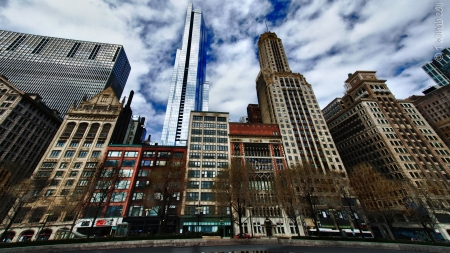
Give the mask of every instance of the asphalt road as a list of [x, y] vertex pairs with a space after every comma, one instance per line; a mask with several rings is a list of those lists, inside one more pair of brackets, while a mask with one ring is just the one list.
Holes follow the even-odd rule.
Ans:
[[71, 251], [71, 252], [94, 253], [168, 253], [320, 253], [340, 253], [338, 252], [352, 253], [417, 253], [417, 251], [408, 251], [386, 250], [371, 248], [338, 248], [314, 247], [288, 246], [266, 245], [236, 245], [234, 246], [223, 246], [201, 247], [158, 247], [136, 248], [112, 249], [103, 249], [83, 251]]

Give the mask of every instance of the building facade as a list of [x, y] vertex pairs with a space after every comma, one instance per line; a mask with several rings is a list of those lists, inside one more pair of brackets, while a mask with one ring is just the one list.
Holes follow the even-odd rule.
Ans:
[[405, 100], [412, 102], [418, 110], [432, 127], [450, 149], [450, 86], [445, 86], [439, 88], [432, 91], [428, 93], [423, 96], [410, 96]]
[[0, 219], [4, 218], [12, 203], [8, 204], [8, 198], [2, 194], [7, 191], [10, 184], [15, 183], [30, 177], [38, 163], [57, 131], [62, 121], [59, 115], [42, 103], [40, 95], [34, 94], [27, 94], [17, 88], [4, 77], [0, 75], [0, 163], [3, 167], [5, 173], [9, 171], [8, 176], [3, 176], [0, 185], [0, 195], [3, 200], [3, 204], [0, 210]]
[[[229, 128], [228, 124], [229, 114], [222, 112], [198, 112], [192, 111], [190, 117], [190, 123], [188, 139], [187, 152], [186, 186], [183, 196], [181, 213], [183, 216], [181, 223], [183, 232], [216, 232], [220, 229], [225, 229], [225, 234], [229, 236], [231, 231], [230, 214], [229, 209], [222, 209], [218, 207], [214, 197], [214, 191], [213, 187], [218, 173], [229, 167]], [[224, 224], [220, 227], [221, 219]]]
[[187, 141], [190, 116], [190, 111], [208, 111], [209, 101], [209, 85], [206, 81], [206, 34], [204, 20], [201, 9], [194, 9], [191, 2], [187, 9], [185, 24], [183, 33], [182, 48], [177, 50], [171, 82], [165, 118], [162, 133], [162, 143], [165, 145], [186, 145]]
[[[70, 202], [71, 197], [84, 192], [103, 159], [107, 145], [111, 142], [112, 132], [117, 123], [124, 102], [120, 103], [112, 88], [109, 87], [86, 102], [84, 99], [78, 106], [72, 105], [60, 127], [38, 164], [32, 176], [33, 180], [51, 180], [43, 188], [33, 192], [34, 201], [23, 206], [19, 211], [12, 222], [10, 236], [13, 241], [21, 241], [53, 238], [56, 232], [61, 229], [67, 231], [72, 223], [76, 216], [64, 209]], [[4, 219], [2, 226], [6, 226], [11, 220]]]
[[247, 111], [248, 123], [262, 123], [262, 120], [261, 111], [258, 104], [249, 104], [247, 107]]
[[436, 82], [438, 86], [445, 86], [449, 84], [450, 82], [450, 48], [445, 48], [440, 55], [436, 55], [432, 62], [426, 64], [422, 66], [422, 69]]
[[115, 95], [120, 99], [131, 69], [128, 59], [122, 46], [118, 45], [57, 38], [0, 30], [0, 73], [4, 75], [20, 89], [27, 93], [36, 93], [41, 95], [43, 100], [50, 108], [58, 110], [64, 116], [74, 101], [80, 102], [85, 95], [89, 99], [109, 86], [113, 88]]
[[285, 155], [289, 166], [304, 162], [309, 162], [316, 168], [322, 171], [332, 170], [344, 172], [345, 170], [320, 109], [312, 87], [301, 74], [291, 72], [283, 47], [281, 39], [278, 38], [275, 33], [267, 32], [260, 36], [258, 43], [258, 51], [260, 65], [261, 69], [256, 80], [256, 86], [259, 106], [261, 111], [262, 122], [266, 124], [278, 124], [283, 138], [283, 143]]
[[[369, 163], [374, 169], [388, 177], [408, 182], [414, 187], [421, 189], [427, 186], [434, 185], [448, 189], [450, 177], [450, 152], [441, 139], [426, 121], [411, 102], [396, 99], [385, 84], [386, 80], [379, 80], [374, 71], [357, 71], [349, 76], [345, 83], [346, 92], [344, 97], [335, 99], [323, 109], [331, 134], [336, 144], [345, 166], [349, 171], [354, 167], [362, 163]], [[436, 206], [433, 212], [436, 217], [441, 216], [443, 221], [449, 217], [446, 212]], [[450, 202], [448, 191], [446, 190], [439, 201], [447, 207]], [[444, 238], [449, 238], [445, 231], [450, 224], [439, 223], [439, 229]], [[401, 200], [391, 203], [394, 207], [401, 208], [406, 204]], [[395, 226], [401, 226], [405, 218], [399, 216]], [[368, 217], [371, 223], [377, 222], [376, 217]], [[380, 226], [372, 225], [372, 230], [379, 228], [381, 230]]]

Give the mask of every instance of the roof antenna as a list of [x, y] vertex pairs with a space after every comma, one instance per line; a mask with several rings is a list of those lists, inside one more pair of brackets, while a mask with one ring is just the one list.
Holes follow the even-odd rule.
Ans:
[[266, 32], [270, 31], [268, 29], [268, 28], [266, 20], [265, 19], [266, 28]]

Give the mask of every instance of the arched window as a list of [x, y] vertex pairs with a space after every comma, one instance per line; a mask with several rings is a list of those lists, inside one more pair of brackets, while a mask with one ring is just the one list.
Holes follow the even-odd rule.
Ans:
[[87, 138], [95, 138], [95, 137], [97, 133], [100, 125], [99, 123], [96, 123], [92, 124], [89, 131], [87, 135]]
[[88, 123], [80, 123], [75, 133], [74, 138], [81, 138], [83, 137], [86, 130], [88, 126]]
[[111, 124], [104, 124], [100, 134], [100, 137], [105, 138], [108, 136], [111, 126]]
[[63, 132], [61, 136], [62, 137], [70, 137], [71, 134], [76, 125], [76, 123], [74, 122], [70, 122], [68, 123], [67, 123], [66, 127]]

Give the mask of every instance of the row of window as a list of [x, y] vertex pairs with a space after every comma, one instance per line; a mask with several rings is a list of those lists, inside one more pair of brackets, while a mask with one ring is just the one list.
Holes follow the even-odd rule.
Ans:
[[191, 138], [191, 142], [200, 142], [221, 143], [228, 143], [228, 139], [226, 138], [207, 137], [203, 137], [192, 136]]
[[214, 150], [223, 151], [228, 151], [228, 146], [220, 145], [207, 145], [195, 144], [191, 144], [190, 147], [191, 150], [205, 150], [216, 151]]
[[[51, 169], [55, 168], [57, 163], [55, 162], [43, 162], [41, 168], [47, 169]], [[85, 168], [96, 168], [98, 163], [96, 162], [87, 162]], [[76, 162], [72, 165], [74, 169], [78, 169], [82, 167], [82, 162]], [[61, 163], [60, 164], [59, 169], [63, 169], [68, 168], [68, 164], [67, 162], [63, 162]]]
[[[216, 168], [216, 162], [206, 161], [201, 162], [199, 161], [190, 161], [188, 165], [190, 166], [188, 167], [200, 167], [200, 165], [204, 168]], [[228, 166], [228, 162], [217, 162], [217, 168], [227, 168]]]
[[[109, 151], [108, 153], [108, 157], [122, 157], [122, 152], [124, 155], [124, 157], [138, 157], [139, 153], [138, 151], [124, 151], [126, 152], [120, 151]], [[165, 151], [157, 151], [159, 152], [151, 151], [144, 151], [143, 153], [143, 157], [148, 158], [155, 157], [155, 154], [157, 154], [156, 157], [161, 158], [169, 158], [171, 154], [171, 152]], [[173, 154], [173, 158], [180, 158], [180, 159], [184, 157], [184, 153], [180, 152], [174, 152]]]
[[227, 121], [226, 117], [217, 117], [217, 118], [213, 116], [193, 116], [193, 121], [212, 121], [225, 122]]
[[212, 128], [227, 129], [227, 124], [222, 124], [210, 123], [206, 123], [194, 122], [193, 124], [192, 122], [192, 127], [195, 128], [203, 128], [201, 127], [208, 128]]
[[191, 134], [196, 135], [213, 135], [226, 136], [228, 135], [227, 131], [215, 130], [208, 130], [196, 129], [192, 129], [191, 132]]
[[208, 159], [215, 159], [217, 156], [217, 159], [228, 159], [228, 154], [224, 153], [217, 153], [219, 154], [211, 153], [204, 153], [190, 152], [189, 157], [190, 158], [196, 158], [201, 159], [199, 158]]
[[[55, 158], [60, 156], [61, 150], [52, 150], [49, 157]], [[73, 157], [75, 153], [75, 150], [67, 150], [64, 155], [65, 158]], [[78, 153], [78, 157], [80, 158], [84, 158], [88, 156], [89, 151], [79, 151]], [[101, 151], [93, 151], [91, 155], [92, 158], [96, 158], [100, 157]]]
[[[66, 141], [67, 140], [58, 140], [55, 146], [59, 147], [63, 147], [65, 145]], [[78, 147], [80, 142], [78, 141], [72, 141], [69, 145], [69, 147]], [[83, 143], [83, 147], [91, 147], [92, 145], [92, 141], [86, 141]], [[95, 147], [104, 147], [104, 141], [99, 141], [101, 140], [97, 141]]]

